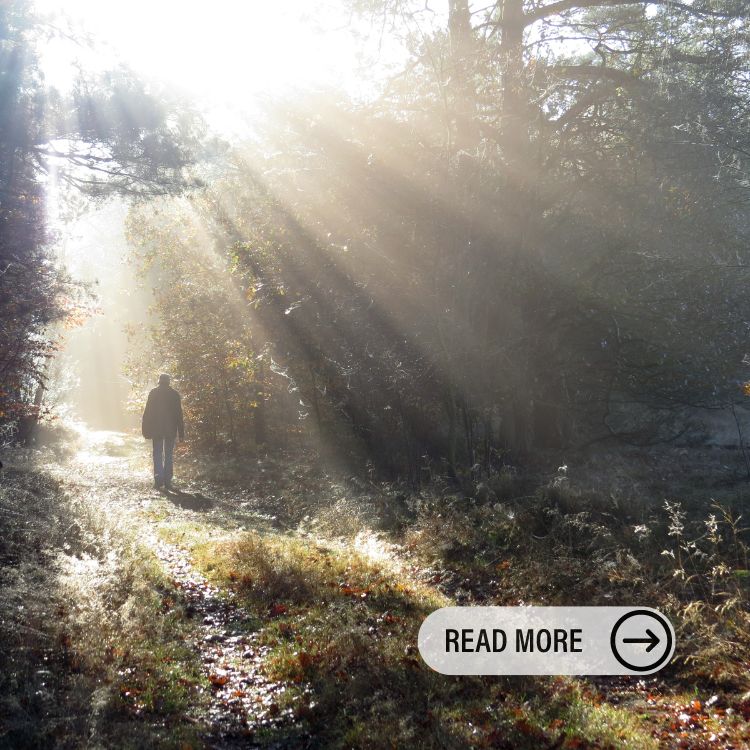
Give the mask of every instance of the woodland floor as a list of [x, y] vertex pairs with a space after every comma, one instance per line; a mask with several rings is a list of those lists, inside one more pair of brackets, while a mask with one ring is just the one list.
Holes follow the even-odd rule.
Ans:
[[[372, 747], [617, 748], [750, 748], [750, 700], [746, 694], [704, 688], [670, 677], [577, 680], [565, 678], [449, 678], [430, 672], [416, 652], [416, 633], [423, 617], [436, 607], [484, 597], [455, 571], [425, 567], [399, 538], [369, 530], [361, 501], [346, 506], [347, 487], [305, 467], [287, 467], [283, 483], [277, 467], [258, 461], [252, 481], [238, 481], [228, 469], [213, 474], [184, 452], [177, 457], [178, 491], [164, 493], [151, 489], [147, 445], [130, 435], [83, 430], [70, 450], [20, 451], [7, 455], [0, 497], [0, 584], [5, 592], [0, 609], [0, 748], [239, 748]], [[319, 502], [324, 490], [339, 500], [333, 505]]]

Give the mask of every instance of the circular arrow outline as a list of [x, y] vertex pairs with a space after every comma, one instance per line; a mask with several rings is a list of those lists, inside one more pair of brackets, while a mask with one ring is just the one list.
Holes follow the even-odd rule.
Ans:
[[[674, 642], [671, 625], [667, 619], [661, 614], [648, 609], [638, 609], [627, 613], [620, 618], [615, 624], [612, 629], [610, 639], [610, 644], [613, 654], [619, 663], [628, 669], [637, 672], [646, 672], [658, 670], [673, 654]], [[616, 644], [616, 635], [621, 625], [627, 620], [638, 615], [646, 615], [656, 620], [663, 627], [666, 634], [667, 643], [667, 647], [662, 657], [652, 664], [645, 666], [637, 666], [628, 662], [619, 654]]]

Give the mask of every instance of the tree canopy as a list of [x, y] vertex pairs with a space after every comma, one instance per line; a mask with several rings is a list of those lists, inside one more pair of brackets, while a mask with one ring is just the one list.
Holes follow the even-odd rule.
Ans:
[[[348, 446], [356, 445], [391, 471], [416, 473], [423, 461], [444, 461], [450, 467], [492, 462], [494, 456], [615, 438], [642, 443], [670, 439], [687, 428], [691, 408], [722, 406], [736, 399], [748, 317], [744, 294], [747, 240], [748, 64], [747, 9], [742, 3], [504, 2], [477, 11], [466, 2], [450, 2], [443, 18], [421, 3], [357, 2], [353, 10], [382, 17], [384, 32], [397, 35], [411, 52], [405, 68], [364, 105], [332, 93], [299, 98], [271, 108], [254, 141], [233, 150], [223, 178], [211, 183], [193, 208], [202, 230], [187, 242], [210, 247], [235, 282], [221, 304], [227, 317], [242, 317], [250, 331], [243, 344], [247, 376], [269, 400], [268, 378], [292, 389], [311, 430]], [[195, 311], [219, 302], [170, 301], [170, 327], [175, 329]], [[173, 341], [174, 350], [213, 345], [210, 325], [204, 336]], [[236, 413], [261, 414], [254, 394], [238, 398]], [[132, 234], [144, 241], [149, 220], [139, 213]]]

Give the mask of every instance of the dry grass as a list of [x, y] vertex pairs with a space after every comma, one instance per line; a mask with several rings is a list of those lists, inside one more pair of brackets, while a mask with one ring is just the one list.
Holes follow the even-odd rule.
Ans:
[[266, 664], [271, 677], [298, 686], [287, 698], [300, 717], [308, 722], [319, 746], [341, 748], [413, 747], [418, 748], [535, 748], [548, 746], [619, 747], [624, 736], [642, 749], [656, 746], [633, 717], [610, 707], [596, 706], [569, 680], [451, 678], [435, 673], [423, 664], [416, 650], [417, 629], [428, 612], [452, 602], [433, 588], [362, 556], [353, 549], [276, 534], [243, 533], [212, 540], [207, 529], [182, 527], [178, 533], [184, 544], [192, 539], [194, 560], [215, 582], [236, 592], [241, 602], [265, 624], [261, 638], [272, 649]]
[[[529, 481], [508, 471], [471, 499], [444, 491], [404, 497], [397, 487], [382, 488], [359, 513], [347, 513], [358, 501], [342, 483], [328, 503], [311, 489], [301, 509], [287, 496], [289, 521], [306, 519], [305, 535], [232, 531], [236, 517], [188, 514], [158, 503], [132, 506], [118, 516], [112, 501], [104, 510], [96, 506], [97, 485], [72, 499], [37, 472], [11, 474], [12, 493], [0, 492], [3, 532], [0, 536], [0, 573], [8, 595], [2, 606], [4, 722], [16, 747], [81, 746], [90, 740], [107, 747], [179, 747], [184, 743], [202, 744], [190, 715], [200, 697], [201, 678], [184, 639], [194, 632], [153, 558], [136, 543], [138, 523], [146, 523], [169, 541], [190, 548], [197, 566], [224, 589], [232, 589], [249, 614], [246, 628], [261, 628], [260, 641], [270, 649], [265, 668], [270, 678], [293, 685], [282, 700], [307, 722], [318, 746], [349, 748], [408, 747], [423, 748], [655, 747], [651, 729], [629, 708], [616, 709], [575, 679], [450, 678], [434, 673], [422, 663], [416, 651], [416, 633], [427, 612], [449, 603], [518, 603], [574, 604], [649, 603], [668, 611], [693, 658], [678, 665], [681, 677], [739, 689], [746, 684], [747, 643], [746, 534], [735, 517], [716, 512], [716, 529], [707, 527], [705, 514], [680, 516], [644, 502], [628, 506], [621, 495], [582, 490], [559, 476], [519, 500], [513, 493], [529, 490]], [[322, 540], [314, 534], [349, 535], [386, 518], [409, 558], [394, 563], [385, 544], [378, 559], [347, 544]], [[132, 498], [132, 481], [123, 473], [111, 497]], [[291, 472], [290, 485], [312, 481], [310, 473]], [[271, 503], [274, 479], [261, 486]], [[337, 522], [343, 512], [350, 523]]]
[[443, 591], [481, 603], [506, 605], [524, 602], [565, 605], [641, 604], [660, 608], [673, 620], [681, 647], [668, 673], [681, 680], [741, 692], [750, 689], [746, 665], [750, 660], [750, 573], [748, 569], [748, 528], [738, 513], [707, 500], [701, 508], [685, 509], [678, 501], [659, 504], [628, 503], [613, 493], [603, 496], [573, 487], [559, 476], [533, 494], [507, 503], [482, 503], [454, 497], [434, 497], [421, 503], [419, 517], [404, 536], [407, 550], [433, 571]]
[[196, 739], [197, 728], [185, 714], [198, 699], [201, 680], [193, 655], [183, 643], [187, 626], [182, 612], [170, 596], [168, 584], [151, 555], [120, 530], [103, 511], [67, 496], [56, 482], [35, 471], [6, 471], [0, 493], [2, 532], [0, 536], [0, 576], [5, 594], [0, 605], [0, 686], [2, 726], [0, 745], [16, 748], [102, 746], [115, 748], [176, 747]]

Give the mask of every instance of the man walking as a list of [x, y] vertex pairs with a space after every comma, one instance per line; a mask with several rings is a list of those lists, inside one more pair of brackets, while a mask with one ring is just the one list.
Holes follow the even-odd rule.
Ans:
[[173, 455], [175, 440], [178, 435], [180, 440], [184, 440], [184, 426], [180, 395], [170, 385], [170, 375], [160, 374], [158, 386], [150, 391], [142, 419], [142, 433], [144, 438], [153, 440], [154, 486], [159, 490], [162, 486], [168, 490], [172, 490], [173, 464]]

